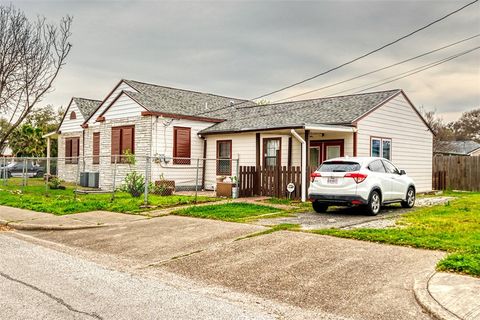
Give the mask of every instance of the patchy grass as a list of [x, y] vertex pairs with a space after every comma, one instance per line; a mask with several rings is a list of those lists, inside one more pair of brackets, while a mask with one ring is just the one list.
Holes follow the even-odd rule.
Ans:
[[397, 228], [381, 229], [366, 229], [346, 230], [330, 229], [312, 231], [315, 233], [385, 243], [437, 250], [443, 250], [451, 253], [437, 264], [437, 270], [458, 272], [480, 277], [480, 193], [450, 193], [445, 195], [455, 196], [456, 200], [438, 206], [418, 208], [400, 218]]
[[[194, 204], [194, 196], [180, 196], [176, 195], [168, 196], [149, 195], [149, 208], [143, 208], [143, 197], [135, 198], [128, 193], [116, 192], [114, 200], [111, 202], [111, 194], [79, 194], [74, 198], [74, 186], [70, 184], [66, 184], [66, 190], [50, 190], [46, 191], [44, 183], [41, 179], [28, 179], [28, 186], [24, 187], [19, 187], [17, 179], [11, 178], [7, 186], [0, 185], [0, 205], [3, 205], [60, 215], [99, 210], [127, 213], [138, 213], [155, 209], [171, 207], [181, 205]], [[219, 199], [202, 196], [198, 196], [196, 202], [201, 203], [218, 200]]]
[[220, 204], [216, 205], [194, 206], [174, 211], [172, 214], [178, 215], [212, 219], [227, 221], [244, 222], [245, 220], [269, 214], [281, 212], [283, 210], [269, 206], [247, 203], [233, 203]]
[[280, 224], [272, 227], [266, 230], [254, 233], [235, 239], [235, 241], [243, 240], [246, 239], [258, 236], [269, 234], [277, 231], [286, 230], [300, 230], [300, 228], [301, 228], [299, 224]]

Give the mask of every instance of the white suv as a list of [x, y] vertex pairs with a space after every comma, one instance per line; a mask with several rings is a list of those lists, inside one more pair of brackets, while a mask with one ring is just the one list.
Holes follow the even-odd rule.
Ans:
[[330, 205], [341, 206], [364, 206], [370, 215], [378, 215], [382, 204], [398, 202], [405, 208], [412, 208], [415, 203], [415, 185], [413, 180], [407, 176], [404, 170], [399, 170], [387, 159], [372, 157], [344, 157], [327, 160], [311, 175], [311, 182], [308, 192], [309, 198], [312, 202], [313, 209], [317, 212], [325, 212]]

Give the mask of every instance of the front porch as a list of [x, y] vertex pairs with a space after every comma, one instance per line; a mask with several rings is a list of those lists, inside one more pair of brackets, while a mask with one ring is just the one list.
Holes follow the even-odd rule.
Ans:
[[[305, 125], [299, 128], [286, 128], [256, 132], [256, 166], [241, 165], [239, 170], [240, 186], [240, 195], [247, 196], [257, 195], [261, 196], [288, 197], [296, 198], [306, 201], [310, 173], [316, 170], [322, 162], [328, 159], [347, 156], [356, 156], [356, 149], [357, 131], [355, 127], [335, 125]], [[293, 183], [296, 189], [292, 192], [288, 192], [286, 188], [289, 183]]]

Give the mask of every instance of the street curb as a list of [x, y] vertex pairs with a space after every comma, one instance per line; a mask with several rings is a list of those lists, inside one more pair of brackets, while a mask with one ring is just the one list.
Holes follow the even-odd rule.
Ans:
[[26, 224], [22, 223], [10, 222], [4, 220], [0, 220], [0, 225], [7, 226], [17, 230], [34, 231], [50, 231], [73, 230], [79, 230], [83, 229], [98, 228], [106, 225], [84, 225], [72, 226], [50, 225], [46, 225]]
[[432, 296], [429, 291], [428, 287], [430, 279], [436, 274], [435, 270], [434, 272], [424, 273], [418, 275], [414, 280], [414, 295], [416, 300], [422, 308], [430, 314], [434, 318], [438, 320], [462, 320], [462, 319], [453, 314], [445, 308], [436, 300]]

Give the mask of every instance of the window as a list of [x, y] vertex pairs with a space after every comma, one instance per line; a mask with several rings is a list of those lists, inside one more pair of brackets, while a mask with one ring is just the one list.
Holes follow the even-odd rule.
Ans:
[[313, 168], [318, 168], [320, 164], [320, 147], [311, 147], [310, 150], [310, 166]]
[[93, 153], [92, 151], [93, 159], [93, 164], [99, 164], [100, 162], [100, 156], [99, 158], [100, 152], [100, 134], [99, 132], [95, 132], [94, 134], [93, 132]]
[[78, 159], [80, 147], [79, 142], [79, 137], [74, 137], [70, 138], [65, 138], [65, 163], [68, 164], [76, 164], [78, 163]]
[[134, 154], [135, 149], [134, 142], [134, 126], [124, 126], [120, 127], [112, 127], [111, 144], [111, 152], [112, 158], [111, 160], [113, 164], [117, 158], [117, 162], [125, 162], [126, 158], [122, 156], [128, 153]]
[[374, 157], [382, 157], [386, 159], [391, 160], [391, 152], [392, 140], [389, 138], [371, 138], [371, 156]]
[[173, 164], [181, 164], [190, 165], [191, 151], [191, 128], [179, 127], [173, 127], [174, 135], [173, 139], [174, 139], [173, 155], [174, 159], [173, 160]]
[[217, 159], [229, 159], [227, 160], [217, 160], [217, 175], [223, 175], [230, 176], [232, 171], [232, 141], [230, 140], [221, 140], [217, 141]]
[[351, 172], [360, 170], [361, 167], [359, 163], [354, 162], [340, 161], [328, 161], [330, 162], [325, 162], [320, 166], [319, 171], [322, 172]]
[[400, 172], [393, 164], [388, 161], [382, 161], [385, 167], [387, 173], [398, 174], [400, 174]]
[[368, 169], [373, 172], [384, 173], [386, 172], [385, 169], [384, 165], [383, 165], [381, 160], [375, 160], [369, 164]]
[[73, 110], [70, 114], [70, 120], [73, 120], [77, 119], [76, 114]]
[[263, 141], [264, 160], [263, 162], [264, 166], [280, 166], [281, 162], [281, 138], [265, 138]]

